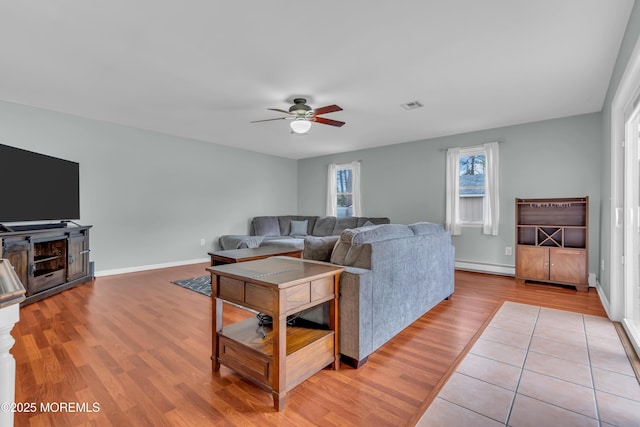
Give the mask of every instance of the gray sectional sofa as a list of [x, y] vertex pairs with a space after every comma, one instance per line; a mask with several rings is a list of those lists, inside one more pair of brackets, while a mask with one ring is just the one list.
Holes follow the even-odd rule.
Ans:
[[338, 218], [333, 216], [307, 216], [284, 215], [280, 216], [257, 216], [252, 219], [248, 236], [238, 235], [228, 235], [220, 237], [219, 242], [222, 249], [233, 249], [263, 246], [279, 246], [303, 249], [303, 258], [322, 261], [329, 261], [333, 247], [343, 230], [361, 227], [366, 225], [383, 224], [390, 224], [390, 218], [377, 218], [355, 217]]
[[[249, 236], [223, 236], [220, 241], [224, 248], [223, 239], [235, 249], [240, 245], [280, 245], [304, 248], [303, 259], [345, 265], [345, 271], [341, 274], [339, 311], [340, 333], [340, 353], [348, 364], [359, 367], [366, 361], [369, 355], [454, 292], [454, 251], [450, 235], [441, 225], [425, 222], [408, 225], [389, 223], [389, 218], [346, 218], [299, 216], [265, 216], [253, 218]], [[304, 312], [301, 317], [317, 323], [328, 324], [329, 314], [326, 305]]]
[[[357, 367], [362, 365], [370, 354], [454, 292], [454, 248], [451, 243], [450, 235], [441, 225], [422, 222], [410, 225], [394, 224], [348, 229], [343, 231], [331, 255], [330, 262], [347, 267], [341, 276], [340, 289], [340, 352], [349, 364]], [[327, 307], [309, 311], [303, 315], [306, 319], [321, 323], [328, 322]]]

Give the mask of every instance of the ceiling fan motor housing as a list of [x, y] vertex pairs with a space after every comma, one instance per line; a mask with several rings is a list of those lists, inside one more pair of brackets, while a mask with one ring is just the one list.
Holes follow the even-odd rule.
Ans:
[[306, 104], [306, 99], [304, 98], [297, 98], [293, 100], [294, 104], [294, 105], [289, 108], [289, 112], [293, 114], [301, 115], [305, 115], [306, 113], [311, 111], [311, 107], [307, 105]]

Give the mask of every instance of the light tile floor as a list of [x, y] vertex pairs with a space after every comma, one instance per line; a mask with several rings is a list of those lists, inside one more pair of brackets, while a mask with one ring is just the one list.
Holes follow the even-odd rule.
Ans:
[[605, 318], [509, 302], [505, 302], [433, 402], [417, 425], [430, 427], [483, 426], [574, 426], [579, 427], [640, 426], [640, 387], [612, 322]]

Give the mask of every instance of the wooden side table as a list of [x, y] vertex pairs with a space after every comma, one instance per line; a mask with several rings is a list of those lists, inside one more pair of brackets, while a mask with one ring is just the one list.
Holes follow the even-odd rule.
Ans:
[[[275, 410], [284, 410], [287, 392], [320, 370], [330, 365], [335, 369], [339, 369], [338, 309], [339, 279], [343, 268], [331, 264], [306, 261], [287, 257], [273, 257], [265, 259], [206, 268], [211, 272], [213, 306], [212, 367], [214, 372], [219, 371], [221, 364], [233, 369], [238, 374], [272, 392]], [[327, 327], [287, 326], [287, 316], [329, 301], [330, 313], [330, 323]], [[271, 327], [260, 328], [255, 317], [223, 327], [222, 318], [223, 300], [271, 316], [273, 321]]]

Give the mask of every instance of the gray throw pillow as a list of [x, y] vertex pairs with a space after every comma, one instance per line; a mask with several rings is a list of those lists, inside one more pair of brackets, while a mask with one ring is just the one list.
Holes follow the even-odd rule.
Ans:
[[289, 235], [296, 236], [300, 236], [307, 235], [308, 220], [301, 221], [291, 220], [290, 223], [290, 231]]
[[364, 227], [377, 225], [372, 222], [368, 220], [361, 226]]

